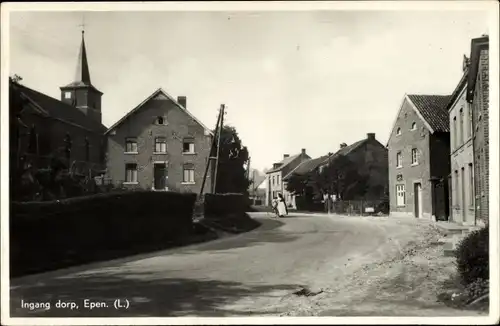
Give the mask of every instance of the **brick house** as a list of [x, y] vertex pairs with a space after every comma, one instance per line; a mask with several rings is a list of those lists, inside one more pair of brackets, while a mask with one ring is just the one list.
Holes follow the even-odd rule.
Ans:
[[446, 108], [451, 96], [431, 95], [405, 95], [393, 125], [388, 142], [390, 211], [391, 215], [403, 215], [430, 219], [434, 216], [439, 219], [447, 219], [449, 214], [447, 177], [450, 173], [450, 155], [449, 116]]
[[346, 157], [354, 164], [355, 164], [360, 175], [368, 176], [366, 192], [362, 195], [349, 198], [349, 200], [378, 200], [382, 199], [387, 191], [388, 183], [388, 167], [387, 148], [377, 140], [374, 133], [367, 133], [367, 137], [349, 145], [342, 143], [339, 150], [331, 155], [319, 165], [318, 169], [321, 171], [329, 164], [333, 164], [336, 160], [342, 156]]
[[[317, 158], [304, 161], [297, 166], [296, 168], [291, 171], [285, 176], [283, 178], [284, 185], [286, 190], [287, 183], [289, 182], [290, 178], [294, 175], [304, 176], [314, 172], [324, 161], [328, 159], [329, 155], [325, 155]], [[301, 194], [291, 193], [287, 191], [287, 197], [285, 198], [290, 207], [297, 209], [296, 196], [307, 195], [305, 194]], [[306, 193], [312, 189], [308, 188], [310, 189], [306, 189]]]
[[467, 79], [467, 90], [466, 99], [472, 110], [472, 136], [473, 140], [475, 195], [475, 212], [477, 221], [487, 222], [489, 218], [489, 36], [484, 36], [472, 40], [471, 45], [470, 64]]
[[447, 107], [449, 113], [450, 129], [450, 152], [451, 174], [449, 178], [450, 198], [450, 220], [457, 223], [462, 224], [471, 225], [475, 224], [475, 206], [474, 179], [472, 129], [472, 114], [471, 107], [466, 100], [467, 79], [468, 71], [468, 59], [464, 57], [463, 71], [464, 71], [462, 78], [451, 96], [451, 99]]
[[273, 164], [273, 168], [266, 172], [266, 182], [267, 186], [266, 193], [266, 205], [271, 205], [272, 199], [277, 197], [278, 193], [282, 194], [287, 202], [287, 205], [290, 204], [291, 199], [291, 195], [286, 189], [286, 183], [283, 182], [283, 177], [287, 175], [291, 171], [296, 168], [299, 164], [307, 160], [309, 160], [312, 158], [306, 154], [306, 149], [302, 149], [301, 153], [291, 156], [287, 154], [283, 154], [283, 160], [279, 162]]
[[[107, 130], [107, 177], [111, 179], [113, 184], [120, 185], [131, 189], [138, 188], [162, 191], [174, 191], [199, 193], [208, 160], [213, 135], [211, 131], [192, 115], [186, 108], [186, 97], [182, 96], [175, 99], [160, 88]], [[213, 167], [209, 169], [204, 192], [209, 192], [211, 188]]]
[[97, 171], [104, 169], [104, 153], [105, 139], [104, 134], [107, 128], [101, 123], [101, 102], [102, 92], [98, 91], [91, 82], [84, 38], [82, 33], [80, 52], [77, 63], [77, 73], [73, 82], [60, 88], [61, 92], [61, 100], [56, 99], [23, 85], [18, 80], [10, 79], [9, 84], [9, 108], [11, 119], [10, 139], [11, 169], [19, 168], [22, 160], [38, 167], [49, 167], [51, 157], [58, 157], [65, 158], [68, 166], [75, 172], [86, 173], [89, 169]]

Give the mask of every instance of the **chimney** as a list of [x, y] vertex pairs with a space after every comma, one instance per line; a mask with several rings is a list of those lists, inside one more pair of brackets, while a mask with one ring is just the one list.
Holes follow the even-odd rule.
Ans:
[[347, 148], [347, 144], [345, 143], [341, 143], [340, 146], [341, 149], [345, 148], [346, 146]]
[[306, 149], [304, 148], [301, 149], [301, 154], [304, 155], [306, 154]]
[[284, 154], [283, 157], [285, 159], [289, 157], [291, 155], [287, 154]]
[[178, 96], [177, 99], [177, 101], [182, 107], [187, 108], [187, 100], [186, 96]]
[[370, 139], [375, 140], [375, 133], [367, 133], [367, 139]]

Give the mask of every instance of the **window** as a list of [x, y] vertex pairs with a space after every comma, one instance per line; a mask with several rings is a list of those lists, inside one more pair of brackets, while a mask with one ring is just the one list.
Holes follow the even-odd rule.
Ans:
[[472, 110], [470, 104], [467, 105], [468, 109], [468, 119], [467, 126], [468, 134], [468, 138], [471, 138], [472, 136], [473, 127], [472, 122]]
[[454, 189], [453, 194], [455, 198], [454, 202], [455, 204], [455, 206], [460, 207], [459, 188], [459, 175], [458, 170], [455, 170], [454, 175]]
[[398, 184], [400, 185], [396, 185], [396, 203], [398, 207], [406, 206], [405, 205], [405, 185], [403, 184]]
[[183, 167], [183, 183], [194, 183], [194, 165], [192, 164], [185, 164]]
[[193, 153], [195, 152], [194, 145], [194, 139], [185, 139], [183, 142], [183, 153]]
[[162, 116], [158, 116], [156, 120], [156, 123], [159, 125], [166, 125], [166, 119]]
[[72, 95], [71, 92], [65, 92], [64, 94], [64, 98], [67, 99], [71, 99]]
[[457, 120], [455, 116], [453, 119], [453, 139], [454, 149], [456, 149], [459, 145], [457, 135]]
[[274, 187], [275, 183], [275, 176], [273, 176], [272, 179], [272, 184]]
[[416, 130], [417, 129], [416, 124], [414, 121], [411, 126], [411, 130]]
[[277, 185], [281, 184], [280, 183], [280, 179], [278, 174], [277, 179]]
[[126, 153], [138, 153], [138, 151], [137, 140], [134, 138], [129, 138], [127, 139], [126, 140]]
[[128, 183], [137, 183], [137, 164], [126, 164], [126, 171], [125, 182]]
[[462, 145], [464, 142], [464, 138], [465, 138], [463, 133], [464, 131], [464, 117], [463, 108], [461, 108], [460, 111], [459, 130], [459, 145]]
[[417, 165], [418, 163], [418, 150], [415, 148], [413, 148], [412, 151], [412, 165]]
[[401, 128], [397, 128], [396, 134], [399, 135], [401, 135]]
[[167, 151], [167, 145], [166, 138], [160, 137], [159, 137], [155, 139], [155, 153], [166, 153]]
[[474, 183], [473, 164], [471, 163], [468, 164], [469, 180], [469, 205], [472, 207], [474, 207]]
[[402, 168], [402, 156], [401, 152], [398, 152], [396, 155], [396, 167], [400, 168], [401, 166]]

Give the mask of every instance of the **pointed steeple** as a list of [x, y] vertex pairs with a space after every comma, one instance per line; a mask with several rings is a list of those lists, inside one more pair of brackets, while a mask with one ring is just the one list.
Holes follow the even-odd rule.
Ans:
[[87, 57], [84, 36], [84, 32], [82, 29], [82, 38], [79, 55], [78, 58], [75, 78], [74, 82], [80, 82], [86, 85], [91, 85], [90, 75]]

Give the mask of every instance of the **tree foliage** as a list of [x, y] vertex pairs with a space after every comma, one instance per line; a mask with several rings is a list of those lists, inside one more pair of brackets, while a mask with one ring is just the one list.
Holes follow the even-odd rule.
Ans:
[[243, 146], [236, 129], [233, 126], [225, 125], [222, 130], [220, 142], [219, 163], [217, 172], [216, 193], [240, 193], [247, 194], [250, 183], [246, 170], [247, 168], [249, 157], [249, 153], [247, 147]]

